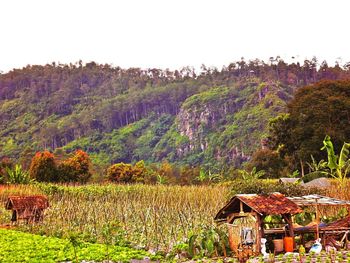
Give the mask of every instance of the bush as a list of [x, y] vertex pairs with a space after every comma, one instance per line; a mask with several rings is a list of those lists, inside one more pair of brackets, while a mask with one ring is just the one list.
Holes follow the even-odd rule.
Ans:
[[141, 160], [134, 165], [122, 163], [118, 163], [111, 166], [107, 169], [107, 179], [113, 182], [126, 183], [155, 183], [156, 181], [156, 176], [151, 168], [147, 168], [143, 160]]
[[260, 179], [256, 180], [243, 180], [239, 179], [231, 182], [230, 184], [231, 188], [231, 192], [233, 195], [240, 194], [267, 194], [275, 192], [279, 192], [287, 196], [299, 196], [311, 194], [324, 194], [324, 190], [317, 188], [309, 188], [303, 187], [299, 184], [283, 184], [275, 180], [264, 180]]
[[281, 177], [281, 172], [286, 165], [285, 160], [282, 159], [276, 151], [274, 151], [267, 149], [263, 149], [255, 152], [247, 165], [247, 169], [252, 170], [255, 166], [258, 171], [262, 170], [266, 172], [263, 178], [277, 178]]
[[126, 164], [122, 162], [123, 163], [118, 163], [111, 166], [107, 169], [107, 176], [110, 181], [115, 182], [128, 183], [132, 181], [133, 172], [132, 165], [130, 164]]

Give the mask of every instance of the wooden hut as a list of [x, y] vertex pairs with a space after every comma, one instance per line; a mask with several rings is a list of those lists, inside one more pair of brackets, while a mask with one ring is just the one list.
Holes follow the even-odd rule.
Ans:
[[43, 220], [44, 210], [49, 207], [49, 203], [47, 197], [42, 195], [36, 195], [34, 196], [9, 196], [5, 206], [6, 210], [12, 210], [12, 216], [11, 221], [16, 222], [20, 220], [25, 220], [27, 223], [32, 222], [39, 222]]
[[267, 195], [247, 194], [240, 194], [235, 196], [219, 211], [215, 217], [215, 221], [219, 223], [224, 223], [232, 224], [236, 219], [244, 217], [253, 217], [255, 222], [255, 229], [256, 233], [255, 244], [255, 254], [259, 254], [261, 249], [261, 240], [264, 236], [263, 220], [266, 215], [281, 215], [288, 226], [289, 236], [294, 237], [294, 234], [292, 220], [292, 215], [303, 211], [292, 201], [286, 198], [283, 194], [277, 193]]

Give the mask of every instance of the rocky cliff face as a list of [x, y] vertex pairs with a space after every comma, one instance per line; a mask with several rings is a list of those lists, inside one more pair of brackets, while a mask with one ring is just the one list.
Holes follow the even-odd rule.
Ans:
[[189, 109], [181, 109], [177, 117], [178, 121], [177, 128], [181, 136], [187, 136], [190, 142], [189, 145], [190, 150], [198, 149], [199, 147], [203, 152], [206, 148], [207, 150], [208, 142], [205, 137], [206, 132], [216, 129], [219, 121], [224, 119], [227, 114], [232, 114], [234, 107], [227, 102], [219, 107], [214, 106], [210, 104], [203, 105], [199, 107], [195, 106]]
[[266, 83], [233, 88], [219, 88], [192, 96], [185, 101], [176, 118], [176, 129], [179, 135], [187, 138], [186, 143], [176, 146], [176, 153], [178, 158], [185, 158], [197, 153], [198, 158], [211, 159], [238, 164], [249, 159], [251, 153], [261, 146], [261, 140], [263, 140], [267, 130], [267, 125], [269, 118], [273, 117], [284, 108], [285, 102], [281, 97], [285, 92], [281, 91], [281, 87], [273, 83], [267, 84]]

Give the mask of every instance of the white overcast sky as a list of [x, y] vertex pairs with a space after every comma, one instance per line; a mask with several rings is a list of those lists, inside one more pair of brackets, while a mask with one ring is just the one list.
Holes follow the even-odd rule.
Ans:
[[350, 61], [350, 0], [217, 0], [213, 1], [199, 0], [80, 0], [0, 0], [0, 70], [4, 71], [25, 66], [29, 64], [45, 64], [54, 61], [64, 63], [75, 62], [81, 59], [85, 62], [93, 61], [127, 67], [153, 67], [173, 69], [188, 65], [198, 67], [203, 63], [207, 65], [220, 67], [243, 57], [247, 59], [259, 58], [267, 61], [270, 56], [280, 56], [286, 60], [293, 56], [301, 60], [315, 56], [322, 60], [326, 58], [331, 65], [340, 56], [344, 62]]

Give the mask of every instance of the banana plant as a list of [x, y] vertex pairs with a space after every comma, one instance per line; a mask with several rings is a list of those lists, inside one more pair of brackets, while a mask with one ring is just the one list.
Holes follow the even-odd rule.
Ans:
[[335, 154], [333, 144], [331, 140], [330, 136], [326, 135], [325, 140], [324, 138], [323, 144], [324, 146], [320, 149], [322, 150], [326, 150], [328, 155], [328, 160], [327, 165], [330, 170], [330, 175], [338, 181], [343, 188], [345, 185], [345, 180], [347, 175], [350, 171], [350, 160], [349, 155], [350, 143], [348, 143], [344, 142], [343, 146], [340, 152], [339, 157]]
[[265, 175], [265, 171], [263, 170], [257, 171], [256, 167], [252, 167], [254, 168], [249, 172], [245, 170], [238, 170], [239, 175], [240, 175], [243, 180], [253, 180], [258, 179], [264, 176]]
[[31, 179], [29, 174], [28, 171], [23, 170], [22, 166], [18, 164], [16, 164], [13, 170], [7, 167], [5, 168], [8, 175], [8, 178], [7, 183], [14, 184], [28, 184], [33, 182], [33, 179]]
[[323, 160], [320, 160], [318, 163], [315, 159], [313, 155], [311, 155], [311, 158], [312, 162], [306, 162], [307, 166], [308, 165], [310, 173], [315, 172], [323, 172], [326, 167], [327, 169], [327, 162]]
[[212, 174], [211, 171], [206, 172], [202, 169], [201, 169], [198, 176], [194, 179], [197, 181], [201, 184], [208, 183], [206, 184], [218, 182], [222, 180], [222, 176], [219, 174]]
[[306, 162], [307, 166], [308, 164], [309, 172], [304, 177], [304, 182], [310, 181], [317, 178], [328, 176], [330, 173], [329, 174], [329, 169], [327, 165], [327, 162], [323, 160], [320, 160], [318, 163], [312, 154], [311, 157], [312, 162]]

